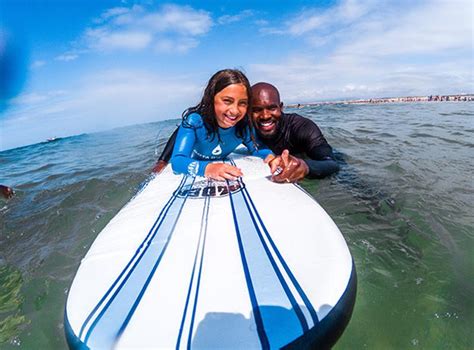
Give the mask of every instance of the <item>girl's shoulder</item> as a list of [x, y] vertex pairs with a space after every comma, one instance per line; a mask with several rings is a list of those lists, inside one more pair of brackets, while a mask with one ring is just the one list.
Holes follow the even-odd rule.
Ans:
[[203, 126], [204, 124], [203, 120], [201, 115], [197, 113], [192, 113], [184, 117], [182, 124], [183, 126], [193, 128], [199, 128]]

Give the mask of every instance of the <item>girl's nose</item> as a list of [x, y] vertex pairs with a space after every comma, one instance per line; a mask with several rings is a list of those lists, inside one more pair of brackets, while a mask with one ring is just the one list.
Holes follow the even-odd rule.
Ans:
[[236, 115], [238, 112], [238, 106], [237, 104], [233, 104], [229, 106], [229, 112], [234, 115]]

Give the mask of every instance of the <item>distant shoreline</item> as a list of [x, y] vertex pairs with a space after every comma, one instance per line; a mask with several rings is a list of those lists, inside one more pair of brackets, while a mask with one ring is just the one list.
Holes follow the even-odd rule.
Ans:
[[330, 101], [325, 101], [306, 103], [289, 104], [287, 107], [292, 108], [301, 108], [309, 106], [322, 105], [347, 104], [371, 104], [394, 103], [401, 103], [424, 102], [470, 102], [474, 101], [474, 94], [453, 94], [449, 95], [440, 95], [418, 96], [394, 97], [373, 98], [365, 99], [346, 100]]

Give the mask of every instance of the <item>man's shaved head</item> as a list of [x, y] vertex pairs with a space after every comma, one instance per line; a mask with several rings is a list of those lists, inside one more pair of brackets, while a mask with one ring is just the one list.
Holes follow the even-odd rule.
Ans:
[[269, 94], [276, 96], [279, 104], [280, 102], [280, 96], [279, 92], [277, 88], [271, 84], [264, 82], [260, 82], [255, 84], [251, 87], [252, 93], [252, 95], [255, 97], [259, 96], [262, 92], [271, 95]]
[[252, 86], [252, 104], [251, 115], [259, 136], [266, 138], [272, 137], [276, 133], [282, 113], [283, 104], [280, 100], [280, 96], [276, 87], [266, 82], [260, 82]]

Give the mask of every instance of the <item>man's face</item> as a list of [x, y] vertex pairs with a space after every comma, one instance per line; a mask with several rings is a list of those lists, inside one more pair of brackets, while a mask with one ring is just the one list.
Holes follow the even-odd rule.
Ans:
[[278, 125], [282, 112], [282, 108], [283, 104], [281, 103], [277, 92], [272, 89], [262, 89], [253, 93], [252, 110], [252, 117], [255, 125], [262, 137], [271, 137], [276, 133]]

